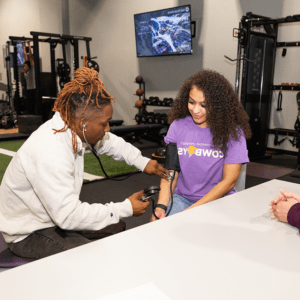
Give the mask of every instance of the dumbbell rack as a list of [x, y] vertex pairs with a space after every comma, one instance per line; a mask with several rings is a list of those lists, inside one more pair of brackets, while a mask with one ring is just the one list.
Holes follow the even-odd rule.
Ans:
[[150, 99], [144, 99], [143, 102], [143, 106], [154, 106], [167, 107], [171, 107], [171, 106], [173, 102], [173, 98], [165, 98], [162, 100], [159, 99], [159, 97], [152, 97], [152, 96], [148, 98]]
[[157, 97], [149, 97], [149, 99], [146, 99], [145, 94], [145, 82], [144, 80], [141, 82], [136, 82], [135, 80], [135, 83], [139, 84], [139, 88], [144, 90], [144, 92], [142, 96], [135, 94], [133, 94], [139, 96], [139, 100], [142, 100], [142, 105], [135, 117], [137, 124], [154, 124], [167, 125], [167, 114], [163, 113], [158, 113], [154, 114], [153, 112], [148, 112], [146, 109], [147, 106], [169, 107], [171, 107], [173, 100], [172, 98], [165, 98], [161, 100]]
[[[133, 94], [139, 97], [139, 100], [143, 100], [142, 101], [144, 105], [145, 97], [145, 82], [143, 79], [143, 81], [139, 83], [135, 81], [135, 83], [139, 84], [139, 89], [142, 89], [144, 91], [143, 95], [141, 95]], [[138, 108], [140, 114], [141, 113], [145, 110], [144, 109], [143, 104], [141, 108]], [[135, 108], [137, 108], [136, 106]]]
[[[165, 107], [171, 107], [171, 103], [170, 102], [168, 103], [160, 101], [158, 97], [151, 97], [148, 99], [150, 100], [144, 99], [143, 102], [142, 108], [139, 109], [139, 113], [135, 116], [135, 120], [136, 120], [138, 124], [144, 123], [142, 124], [156, 124], [167, 125], [167, 114], [163, 113], [159, 113], [149, 112], [146, 109], [147, 106], [157, 106], [162, 108]], [[157, 101], [154, 102], [148, 102], [151, 101], [151, 98]], [[172, 98], [167, 98], [170, 99]]]

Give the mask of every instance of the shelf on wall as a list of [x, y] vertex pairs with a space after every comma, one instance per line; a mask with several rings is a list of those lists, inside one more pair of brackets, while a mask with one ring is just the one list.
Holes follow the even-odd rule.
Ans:
[[151, 106], [164, 107], [171, 107], [171, 105], [166, 105], [152, 104], [145, 104], [143, 103], [144, 106]]
[[271, 128], [273, 129], [269, 129], [268, 132], [270, 134], [286, 135], [290, 136], [294, 136], [295, 132], [296, 131], [292, 129], [276, 128]]
[[274, 85], [270, 87], [272, 88], [270, 89], [275, 90], [289, 90], [300, 91], [300, 87], [299, 85], [297, 86], [286, 86], [278, 85]]

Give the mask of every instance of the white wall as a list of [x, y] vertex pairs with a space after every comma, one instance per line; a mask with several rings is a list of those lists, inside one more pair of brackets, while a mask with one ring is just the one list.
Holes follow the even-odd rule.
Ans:
[[[71, 35], [75, 34], [92, 37], [91, 48], [91, 56], [97, 56], [96, 60], [100, 66], [100, 77], [104, 83], [106, 88], [116, 99], [114, 106], [114, 119], [123, 119], [127, 125], [135, 123], [133, 119], [138, 110], [133, 107], [138, 97], [133, 95], [138, 87], [134, 82], [136, 76], [142, 75], [146, 83], [146, 94], [149, 98], [150, 95], [163, 97], [165, 95], [170, 97], [175, 96], [178, 84], [180, 86], [180, 79], [186, 77], [188, 73], [187, 67], [190, 63], [191, 57], [142, 58], [138, 59], [136, 55], [134, 25], [134, 21], [133, 14], [176, 6], [178, 1], [168, 0], [136, 1], [120, 1], [116, 0], [102, 1], [82, 1], [76, 0], [70, 2], [70, 31]], [[200, 69], [202, 65], [202, 57], [198, 55], [198, 60], [196, 63]], [[80, 43], [81, 53], [85, 54], [85, 45]], [[197, 57], [198, 49], [193, 57]], [[184, 77], [179, 73], [184, 72]]]

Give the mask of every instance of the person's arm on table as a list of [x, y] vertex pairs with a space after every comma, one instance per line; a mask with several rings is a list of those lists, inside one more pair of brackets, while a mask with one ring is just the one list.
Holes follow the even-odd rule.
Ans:
[[238, 179], [242, 166], [242, 164], [225, 164], [223, 167], [223, 177], [221, 181], [204, 196], [199, 200], [188, 208], [186, 210], [193, 208], [220, 198], [227, 194], [229, 191], [233, 189]]
[[287, 222], [291, 225], [297, 227], [300, 231], [300, 203], [295, 200], [296, 199], [290, 198], [278, 201], [275, 204], [274, 201], [278, 196], [268, 204], [272, 205], [272, 207], [269, 211], [269, 212], [274, 214], [270, 217], [273, 219], [277, 219], [282, 222]]
[[[170, 181], [165, 179], [161, 179], [160, 186], [160, 190], [157, 204], [161, 204], [166, 206], [167, 207], [169, 203], [171, 195], [170, 194], [170, 186], [171, 182]], [[156, 207], [155, 209], [155, 213], [158, 218], [160, 219], [164, 218], [166, 213], [165, 210], [159, 207]], [[172, 187], [172, 192], [173, 194], [176, 187], [178, 178], [178, 172], [175, 172], [175, 174]], [[150, 221], [151, 222], [157, 220], [155, 216], [152, 214]]]
[[141, 151], [129, 143], [127, 143], [124, 139], [113, 134], [109, 132], [105, 134], [104, 138], [96, 144], [95, 148], [98, 154], [102, 154], [104, 153], [112, 157], [116, 160], [121, 161], [125, 161], [129, 165], [133, 165], [140, 170], [150, 175], [157, 175], [167, 180], [166, 172], [170, 172], [164, 168], [156, 161], [142, 156]]
[[289, 192], [283, 189], [280, 190], [280, 195], [276, 196], [274, 199], [269, 202], [269, 205], [272, 206], [276, 204], [280, 201], [287, 200], [289, 198], [291, 198], [297, 201], [298, 202], [300, 202], [300, 195], [297, 194], [292, 192]]
[[293, 226], [297, 227], [299, 230], [300, 232], [300, 203], [296, 203], [292, 205], [288, 212], [287, 219], [288, 223]]

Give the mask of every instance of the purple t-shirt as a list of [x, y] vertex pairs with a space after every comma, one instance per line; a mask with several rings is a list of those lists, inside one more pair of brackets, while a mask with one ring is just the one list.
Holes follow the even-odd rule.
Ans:
[[[181, 171], [179, 175], [175, 192], [185, 198], [195, 202], [199, 200], [205, 195], [217, 184], [222, 180], [223, 164], [229, 164], [248, 163], [249, 161], [245, 138], [243, 135], [239, 141], [231, 140], [228, 144], [228, 150], [225, 158], [222, 152], [218, 150], [214, 150], [212, 140], [212, 135], [209, 127], [205, 128], [201, 128], [195, 124], [191, 116], [188, 116], [183, 119], [176, 120], [172, 123], [164, 140], [167, 144], [176, 142], [177, 146]], [[233, 188], [227, 195], [236, 192]]]

